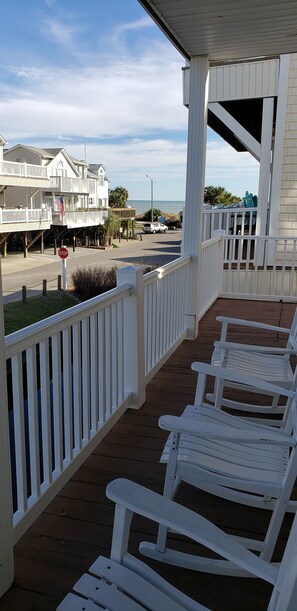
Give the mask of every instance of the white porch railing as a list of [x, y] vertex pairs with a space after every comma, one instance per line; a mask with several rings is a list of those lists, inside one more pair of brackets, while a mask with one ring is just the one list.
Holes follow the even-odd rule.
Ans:
[[245, 235], [243, 234], [251, 235], [255, 233], [258, 208], [237, 208], [207, 209], [203, 210], [203, 242], [204, 242], [212, 238], [215, 230], [224, 230], [226, 234], [235, 235]]
[[186, 293], [188, 284], [188, 269], [191, 257], [182, 257], [161, 268], [153, 271], [146, 275], [144, 279], [144, 313], [145, 335], [145, 369], [146, 383], [150, 380], [168, 357], [170, 353], [174, 351], [178, 345], [186, 336], [187, 331], [185, 320], [184, 297]]
[[224, 265], [222, 291], [222, 296], [253, 299], [284, 299], [297, 302], [297, 237], [247, 236], [224, 236]]
[[50, 188], [54, 189], [59, 192], [66, 193], [76, 193], [81, 194], [79, 193], [88, 194], [89, 192], [89, 182], [87, 179], [56, 176], [50, 176]]
[[25, 208], [14, 209], [6, 208], [0, 208], [0, 225], [5, 224], [15, 223], [46, 222], [51, 223], [52, 219], [52, 212], [50, 208], [35, 209]]
[[187, 271], [191, 258], [185, 256], [143, 277], [141, 269], [125, 268], [118, 269], [118, 288], [6, 337], [5, 352], [7, 367], [13, 509], [13, 541], [16, 542], [105, 435], [128, 406], [139, 407], [145, 399], [145, 384], [186, 335], [185, 299], [187, 288]]
[[89, 210], [75, 211], [70, 211], [66, 210], [64, 217], [59, 212], [53, 211], [52, 215], [53, 223], [54, 225], [67, 226], [68, 228], [91, 225], [97, 226], [96, 225], [104, 223], [104, 220], [107, 213], [107, 209], [93, 209]]
[[23, 162], [0, 161], [0, 175], [5, 176], [10, 176], [23, 177], [48, 179], [47, 168], [43, 166], [30, 164]]
[[222, 288], [223, 266], [224, 241], [221, 234], [221, 237], [215, 237], [202, 244], [200, 267], [199, 296], [199, 320], [205, 314], [212, 304], [219, 296]]

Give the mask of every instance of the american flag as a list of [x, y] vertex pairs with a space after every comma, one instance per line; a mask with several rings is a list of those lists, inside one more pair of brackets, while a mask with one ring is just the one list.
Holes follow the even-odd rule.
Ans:
[[65, 214], [65, 212], [64, 199], [62, 194], [59, 198], [55, 200], [55, 204], [56, 204], [60, 212], [61, 216], [64, 216]]

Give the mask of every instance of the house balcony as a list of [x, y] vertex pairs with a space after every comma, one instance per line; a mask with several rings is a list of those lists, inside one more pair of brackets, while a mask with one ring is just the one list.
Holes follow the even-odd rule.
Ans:
[[59, 212], [55, 211], [52, 212], [52, 224], [57, 226], [64, 227], [70, 229], [74, 228], [85, 227], [98, 226], [99, 224], [103, 224], [107, 213], [107, 209], [99, 208], [93, 208], [88, 210], [86, 209], [82, 210], [70, 211], [66, 210], [65, 215], [61, 215]]
[[[102, 301], [98, 301], [96, 311], [88, 303], [78, 307], [72, 316], [72, 333], [69, 326], [70, 316], [63, 314], [64, 322], [51, 321], [52, 347], [56, 355], [62, 354], [59, 337], [61, 328], [65, 339], [71, 331], [74, 343], [78, 346], [78, 312], [84, 310], [83, 364], [74, 360], [71, 366], [75, 372], [82, 370], [75, 382], [73, 398], [76, 409], [88, 404], [88, 411], [82, 410], [82, 421], [74, 410], [74, 421], [69, 412], [64, 413], [64, 422], [74, 428], [70, 438], [65, 437], [67, 458], [59, 454], [62, 447], [51, 436], [58, 432], [62, 415], [56, 404], [51, 428], [44, 439], [42, 450], [45, 479], [50, 475], [52, 460], [56, 467], [48, 483], [43, 482], [44, 488], [54, 487], [51, 501], [37, 519], [31, 498], [32, 518], [25, 524], [33, 523], [22, 538], [25, 526], [16, 526], [22, 515], [15, 516], [15, 582], [1, 601], [1, 611], [43, 609], [53, 611], [79, 578], [100, 554], [108, 555], [110, 551], [113, 515], [113, 506], [105, 497], [106, 484], [117, 477], [125, 477], [161, 493], [163, 485], [165, 468], [159, 461], [167, 433], [158, 428], [158, 418], [165, 414], [180, 415], [187, 404], [193, 402], [197, 377], [191, 370], [191, 363], [195, 360], [210, 361], [214, 340], [219, 339], [220, 327], [216, 320], [217, 315], [239, 316], [289, 328], [291, 323], [295, 306], [278, 302], [265, 305], [261, 302], [217, 299], [200, 322], [198, 339], [181, 343], [146, 386], [146, 400], [140, 410], [120, 408], [121, 417], [116, 414], [118, 397], [124, 398], [120, 375], [115, 374], [121, 358], [115, 350], [121, 348], [121, 338], [111, 337], [112, 348], [108, 361], [97, 369], [93, 361], [88, 361], [88, 343], [94, 357], [94, 325], [102, 329], [103, 319]], [[209, 575], [151, 562], [152, 566], [177, 587], [210, 608], [219, 611], [238, 611], [240, 602], [240, 611], [266, 611], [271, 586], [255, 579]], [[177, 499], [234, 535], [258, 538], [264, 533], [267, 526], [267, 514], [262, 510], [233, 504], [182, 484]], [[154, 536], [144, 519], [138, 519], [132, 528], [131, 545], [135, 554], [140, 541]], [[98, 374], [109, 380], [102, 394], [102, 410], [100, 415], [94, 411], [94, 392], [88, 390]], [[106, 324], [112, 329], [112, 308], [120, 296], [118, 292], [112, 292], [105, 304]], [[9, 357], [16, 362], [16, 338], [8, 337], [6, 349]], [[102, 422], [110, 418], [109, 432], [96, 437], [95, 430], [98, 420]], [[43, 362], [46, 367], [47, 341], [44, 330], [39, 344]], [[55, 402], [61, 389], [55, 383], [51, 390], [43, 388], [44, 400], [52, 393]], [[56, 479], [65, 461], [65, 485], [59, 492]], [[76, 462], [80, 452], [85, 460], [77, 471], [70, 467], [70, 456]], [[266, 342], [258, 330], [253, 336], [244, 340], [254, 343]], [[24, 333], [20, 345], [29, 354], [32, 349], [28, 347], [29, 334]], [[157, 340], [152, 338], [146, 354], [157, 353]], [[30, 493], [40, 495], [36, 480], [31, 478]], [[290, 519], [285, 522], [280, 538], [283, 543], [287, 535]], [[66, 397], [69, 401], [69, 370], [64, 376]], [[271, 344], [279, 346], [282, 340], [275, 334], [270, 334]], [[82, 395], [76, 394], [81, 374], [84, 380]], [[25, 448], [16, 444], [15, 457], [20, 458]], [[27, 488], [20, 486], [17, 495], [25, 500]], [[182, 542], [179, 546], [186, 551], [194, 551], [188, 542]], [[42, 419], [49, 421], [49, 410], [45, 403]], [[235, 327], [229, 341], [238, 341], [238, 331]], [[152, 276], [146, 283], [146, 292], [152, 289]], [[86, 457], [88, 438], [93, 451]], [[127, 288], [123, 285], [121, 297], [127, 298]], [[32, 327], [31, 340], [37, 341], [37, 336]], [[30, 446], [31, 461], [37, 448]], [[63, 358], [67, 364], [67, 351], [63, 347]], [[163, 326], [156, 317], [154, 326]], [[59, 366], [53, 356], [53, 368]], [[25, 508], [19, 506], [19, 513], [23, 513]], [[18, 478], [22, 469], [18, 466]], [[30, 424], [34, 429], [34, 418]]]
[[16, 186], [23, 187], [48, 188], [50, 183], [47, 173], [47, 168], [39, 165], [35, 165], [22, 162], [0, 161], [0, 184], [3, 186]]
[[54, 190], [59, 193], [68, 194], [77, 194], [86, 195], [93, 191], [90, 185], [90, 181], [86, 179], [78, 178], [74, 178], [58, 176], [51, 176], [50, 181], [49, 188]]
[[18, 208], [14, 209], [8, 208], [0, 208], [0, 233], [42, 230], [49, 229], [52, 223], [52, 212], [50, 208], [33, 209], [27, 208]]

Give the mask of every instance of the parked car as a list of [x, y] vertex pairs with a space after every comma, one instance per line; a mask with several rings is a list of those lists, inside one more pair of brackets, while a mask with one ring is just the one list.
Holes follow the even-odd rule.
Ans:
[[149, 223], [144, 223], [143, 226], [143, 231], [146, 233], [152, 233], [154, 234], [158, 232], [162, 232], [166, 233], [168, 231], [168, 227], [165, 225], [159, 222], [153, 222]]

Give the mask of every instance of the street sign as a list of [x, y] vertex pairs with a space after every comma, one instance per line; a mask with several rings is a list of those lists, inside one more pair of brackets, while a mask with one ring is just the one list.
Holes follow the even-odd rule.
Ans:
[[68, 252], [67, 248], [65, 247], [61, 247], [60, 249], [59, 247], [58, 254], [61, 259], [65, 259], [67, 258], [69, 253]]

